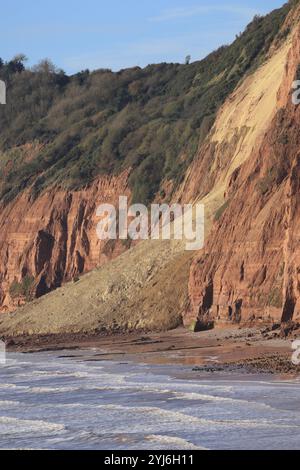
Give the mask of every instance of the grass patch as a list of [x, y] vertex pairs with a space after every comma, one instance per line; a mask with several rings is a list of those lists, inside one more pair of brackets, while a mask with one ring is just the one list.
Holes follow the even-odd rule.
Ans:
[[277, 308], [281, 308], [283, 305], [283, 300], [282, 289], [279, 287], [274, 287], [270, 292], [268, 299], [268, 305]]
[[11, 285], [9, 290], [10, 296], [14, 299], [22, 297], [27, 301], [29, 301], [33, 299], [33, 292], [32, 292], [34, 285], [34, 279], [31, 275], [26, 275], [22, 280], [21, 282], [14, 280]]
[[217, 223], [222, 217], [224, 213], [228, 207], [230, 203], [230, 202], [228, 199], [216, 212], [214, 218], [214, 219]]

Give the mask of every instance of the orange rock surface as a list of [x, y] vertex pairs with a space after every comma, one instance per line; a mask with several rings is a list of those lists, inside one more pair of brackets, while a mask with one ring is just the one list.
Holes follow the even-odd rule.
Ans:
[[[292, 103], [292, 84], [295, 79], [300, 61], [300, 30], [298, 25], [289, 40], [254, 75], [249, 77], [225, 104], [217, 121], [218, 127], [213, 133], [201, 159], [211, 163], [210, 182], [206, 183], [207, 202], [219, 191], [225, 202], [214, 222], [204, 250], [194, 258], [191, 269], [189, 283], [190, 304], [185, 316], [185, 324], [199, 321], [199, 326], [213, 323], [221, 325], [233, 322], [274, 322], [300, 319], [300, 108]], [[242, 114], [246, 129], [236, 126], [236, 140], [226, 138]], [[189, 177], [196, 185], [202, 174], [194, 166], [193, 173]], [[224, 127], [222, 143], [215, 138]], [[230, 107], [235, 100], [235, 114], [230, 114]], [[272, 101], [266, 100], [266, 93], [272, 96]], [[268, 87], [260, 94], [265, 82]], [[249, 118], [254, 111], [254, 122]], [[253, 86], [252, 99], [248, 99]], [[274, 81], [270, 78], [269, 73], [273, 73]], [[265, 100], [269, 106], [260, 104]], [[223, 124], [227, 122], [227, 131]]]
[[64, 282], [72, 280], [75, 276], [88, 271], [104, 263], [124, 251], [125, 247], [119, 242], [111, 244], [99, 240], [96, 233], [96, 227], [99, 220], [96, 214], [96, 210], [99, 204], [108, 203], [116, 205], [120, 194], [129, 195], [129, 191], [127, 185], [128, 171], [117, 177], [101, 177], [89, 187], [80, 191], [73, 191], [51, 190], [42, 194], [36, 200], [32, 201], [29, 190], [25, 192], [7, 206], [1, 208], [0, 215], [0, 254], [1, 258], [0, 275], [0, 301], [3, 311], [12, 310], [25, 300], [21, 298], [13, 299], [9, 292], [10, 287], [14, 281], [20, 281], [26, 274], [34, 279], [34, 295], [38, 297], [59, 286]]

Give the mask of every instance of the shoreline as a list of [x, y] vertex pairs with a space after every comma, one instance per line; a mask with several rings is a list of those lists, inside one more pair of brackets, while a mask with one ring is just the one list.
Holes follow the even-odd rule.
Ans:
[[7, 338], [7, 350], [12, 352], [33, 353], [49, 351], [67, 351], [87, 349], [92, 349], [97, 351], [95, 361], [110, 360], [129, 361], [148, 364], [173, 365], [181, 365], [190, 366], [193, 371], [213, 372], [240, 370], [251, 373], [261, 373], [282, 374], [290, 376], [300, 376], [300, 366], [294, 366], [291, 360], [292, 352], [291, 343], [296, 338], [282, 339], [279, 332], [269, 328], [240, 328], [234, 327], [194, 333], [181, 327], [174, 330], [163, 332], [141, 332], [106, 334], [66, 334], [31, 337]]

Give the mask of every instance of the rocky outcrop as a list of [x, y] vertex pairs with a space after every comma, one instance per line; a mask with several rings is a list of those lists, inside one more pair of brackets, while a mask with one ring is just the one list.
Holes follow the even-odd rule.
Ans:
[[[283, 52], [278, 63], [277, 71], [281, 70], [281, 80], [274, 80], [273, 89], [276, 93], [266, 90], [273, 98], [265, 112], [269, 114], [264, 126], [255, 126], [247, 132], [256, 135], [253, 146], [248, 153], [243, 150], [242, 158], [237, 160], [236, 154], [244, 143], [245, 138], [232, 146], [224, 133], [223, 150], [225, 171], [218, 181], [226, 182], [222, 187], [225, 202], [216, 215], [212, 230], [204, 250], [196, 256], [192, 264], [189, 284], [190, 306], [185, 316], [185, 323], [197, 322], [201, 324], [224, 324], [234, 322], [270, 322], [300, 320], [300, 234], [298, 225], [300, 213], [300, 108], [292, 103], [292, 83], [296, 76], [300, 59], [300, 31], [297, 25], [287, 49], [281, 48]], [[255, 74], [247, 79], [260, 88], [264, 80], [268, 83], [268, 68], [275, 56], [259, 72], [259, 83]], [[241, 88], [225, 105], [219, 116], [219, 128], [231, 100], [238, 96], [242, 99]], [[258, 101], [254, 111], [258, 117], [264, 112], [264, 108]], [[234, 157], [228, 159], [232, 171], [226, 170], [227, 148]], [[250, 111], [236, 105], [235, 111], [236, 116]], [[218, 161], [214, 152], [213, 165]], [[212, 193], [217, 192], [217, 188], [213, 187]]]
[[80, 191], [49, 190], [33, 201], [30, 189], [24, 192], [10, 204], [1, 207], [0, 216], [0, 303], [4, 311], [14, 309], [17, 305], [24, 304], [24, 294], [20, 288], [12, 292], [12, 286], [19, 286], [26, 279], [32, 284], [28, 287], [31, 296], [38, 297], [60, 286], [63, 282], [72, 280], [78, 275], [91, 270], [123, 252], [126, 248], [121, 242], [111, 243], [100, 241], [96, 233], [96, 227], [99, 220], [96, 214], [96, 210], [99, 204], [106, 203], [117, 204], [119, 195], [130, 195], [130, 191], [127, 186], [128, 171], [117, 177], [111, 177], [103, 176], [88, 187]]

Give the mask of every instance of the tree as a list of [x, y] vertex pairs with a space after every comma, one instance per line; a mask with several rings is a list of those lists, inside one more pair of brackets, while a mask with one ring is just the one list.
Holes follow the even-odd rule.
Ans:
[[14, 56], [12, 60], [8, 62], [7, 67], [9, 73], [20, 73], [25, 70], [25, 68], [24, 63], [28, 60], [25, 54], [20, 53], [15, 56]]
[[13, 58], [12, 61], [17, 62], [19, 62], [23, 64], [28, 61], [28, 57], [24, 54], [22, 53], [18, 53], [20, 54], [16, 54]]
[[187, 55], [185, 59], [185, 64], [188, 65], [190, 64], [191, 59], [191, 55]]
[[58, 72], [57, 68], [56, 67], [51, 60], [50, 60], [46, 58], [46, 59], [41, 60], [38, 64], [33, 67], [33, 71], [39, 73], [50, 74], [54, 74]]

